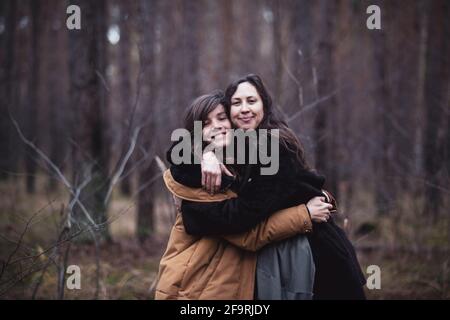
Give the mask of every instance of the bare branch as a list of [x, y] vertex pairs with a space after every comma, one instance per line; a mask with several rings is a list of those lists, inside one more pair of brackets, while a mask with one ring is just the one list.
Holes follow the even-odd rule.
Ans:
[[296, 83], [298, 91], [298, 95], [299, 103], [300, 108], [302, 108], [304, 103], [303, 94], [303, 88], [301, 84], [299, 79], [297, 79], [288, 66], [286, 61], [284, 57], [281, 57], [281, 61], [283, 66], [286, 70], [289, 77]]
[[142, 128], [143, 127], [138, 127], [134, 130], [132, 138], [131, 139], [130, 145], [127, 152], [122, 160], [122, 161], [118, 169], [112, 178], [106, 195], [104, 199], [104, 204], [105, 206], [108, 202], [114, 187], [117, 183], [123, 172], [127, 163], [133, 152], [135, 148], [138, 135]]
[[21, 234], [17, 244], [13, 250], [9, 255], [6, 261], [2, 266], [2, 269], [0, 273], [0, 279], [1, 279], [13, 256], [14, 256], [21, 246], [23, 239], [24, 236], [28, 229], [31, 222], [34, 218], [39, 212], [38, 210], [37, 212], [35, 212], [27, 222], [26, 225]]
[[[72, 195], [75, 196], [75, 192], [72, 186], [62, 173], [58, 167], [47, 157], [45, 153], [40, 150], [35, 144], [28, 140], [23, 134], [18, 124], [10, 113], [10, 117], [19, 135], [23, 142], [31, 148], [42, 157], [47, 164], [55, 171], [60, 179], [63, 183], [69, 190]], [[79, 199], [77, 197], [77, 203], [86, 217], [93, 226], [97, 227], [97, 225], [90, 215], [88, 211]]]
[[110, 92], [110, 88], [108, 87], [107, 82], [106, 80], [100, 72], [96, 69], [95, 72], [96, 74], [100, 79], [103, 85], [108, 92]]
[[67, 188], [71, 189], [71, 185], [65, 177], [60, 170], [40, 149], [35, 146], [35, 144], [28, 140], [23, 134], [18, 124], [12, 116], [10, 113], [10, 117], [19, 135], [23, 142], [31, 148], [41, 156], [45, 161], [58, 175], [61, 180]]
[[307, 105], [303, 108], [292, 115], [286, 120], [289, 122], [294, 120], [298, 117], [304, 113], [316, 107], [325, 101], [329, 100], [330, 99], [336, 95], [340, 90], [341, 89], [337, 89], [335, 90], [329, 94], [321, 98], [320, 98], [313, 102]]

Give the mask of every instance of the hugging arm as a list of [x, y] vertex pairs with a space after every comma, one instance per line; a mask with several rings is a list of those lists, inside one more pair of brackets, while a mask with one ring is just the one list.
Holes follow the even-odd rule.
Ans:
[[312, 224], [305, 205], [300, 205], [278, 211], [252, 229], [244, 233], [233, 235], [220, 236], [229, 242], [245, 250], [256, 252], [257, 251], [269, 243], [283, 240], [301, 233], [307, 233], [311, 232]]
[[[293, 207], [278, 211], [265, 220], [246, 232], [234, 235], [222, 235], [221, 237], [233, 244], [243, 249], [251, 251], [256, 251], [268, 243], [285, 239], [300, 233], [306, 233], [311, 231], [312, 225], [308, 210], [305, 205], [299, 205]], [[167, 187], [174, 197], [175, 205], [179, 211], [179, 204], [181, 199], [193, 201], [197, 203], [206, 203], [214, 201], [216, 202], [237, 197], [234, 193], [229, 191], [222, 193], [211, 195], [202, 189], [198, 188], [191, 188], [181, 184], [174, 180], [169, 169], [162, 176]]]
[[274, 175], [266, 175], [254, 174], [251, 182], [246, 183], [245, 187], [239, 192], [239, 197], [220, 201], [204, 203], [191, 201], [183, 201], [181, 207], [184, 225], [187, 233], [195, 235], [210, 235], [235, 234], [247, 231], [254, 227], [275, 212], [282, 209], [296, 205], [303, 202], [291, 203], [287, 199], [292, 199], [297, 190], [292, 183], [293, 178], [289, 179], [289, 175], [292, 173], [287, 159], [283, 164], [282, 159], [288, 158], [280, 156], [280, 164], [278, 172]]

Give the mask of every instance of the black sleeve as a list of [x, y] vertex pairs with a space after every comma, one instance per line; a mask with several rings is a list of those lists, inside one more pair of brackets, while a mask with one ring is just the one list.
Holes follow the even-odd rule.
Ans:
[[296, 191], [292, 181], [296, 179], [292, 172], [292, 167], [289, 160], [282, 156], [280, 151], [280, 160], [278, 172], [274, 175], [260, 175], [259, 168], [253, 168], [259, 171], [251, 175], [252, 179], [239, 193], [239, 197], [219, 202], [202, 203], [183, 200], [181, 208], [184, 225], [187, 233], [194, 235], [214, 235], [240, 233], [248, 230], [255, 226], [276, 211], [293, 205], [288, 201]]

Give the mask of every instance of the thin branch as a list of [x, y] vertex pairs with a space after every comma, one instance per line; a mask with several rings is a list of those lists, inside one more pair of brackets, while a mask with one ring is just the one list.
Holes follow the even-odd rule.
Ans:
[[107, 82], [106, 80], [100, 72], [96, 69], [95, 72], [96, 74], [100, 79], [103, 85], [108, 92], [110, 92], [110, 88], [108, 87]]
[[313, 102], [307, 105], [303, 108], [292, 115], [286, 120], [289, 122], [290, 122], [294, 120], [301, 115], [306, 112], [316, 107], [325, 101], [329, 100], [330, 99], [336, 95], [342, 88], [341, 89], [337, 89], [332, 92], [329, 94], [321, 98], [320, 98]]
[[[142, 63], [141, 53], [141, 49], [137, 43], [138, 51], [139, 71], [137, 76], [136, 83], [136, 92], [135, 99], [133, 103], [132, 110], [129, 117], [127, 131], [126, 135], [127, 137], [131, 137], [131, 128], [133, 127], [134, 119], [139, 102], [140, 98], [141, 90], [141, 83], [144, 72], [144, 69]], [[118, 163], [117, 162], [116, 167], [120, 164]]]
[[[37, 146], [26, 138], [23, 134], [18, 124], [10, 113], [10, 117], [19, 135], [23, 142], [31, 148], [42, 157], [45, 161], [57, 174], [60, 179], [63, 183], [69, 190], [74, 197], [74, 190], [72, 186], [59, 169]], [[97, 225], [90, 215], [88, 211], [79, 199], [77, 199], [77, 203], [86, 217], [93, 226], [97, 228]]]
[[106, 195], [104, 199], [104, 204], [105, 206], [108, 202], [114, 187], [117, 183], [122, 174], [129, 159], [134, 151], [136, 144], [137, 138], [142, 127], [138, 127], [134, 130], [130, 145], [127, 152], [122, 160], [121, 164], [112, 178]]
[[12, 258], [14, 256], [21, 246], [24, 236], [28, 229], [31, 222], [34, 218], [39, 212], [38, 210], [37, 212], [35, 212], [27, 222], [26, 225], [21, 234], [17, 244], [13, 250], [9, 255], [6, 261], [2, 266], [2, 269], [0, 273], [0, 279], [1, 279]]
[[143, 154], [143, 156], [137, 161], [135, 161], [135, 165], [131, 168], [124, 174], [123, 174], [119, 180], [120, 181], [131, 174], [133, 172], [138, 168], [139, 168], [141, 164], [146, 162], [147, 161], [149, 157], [149, 153], [143, 147], [139, 147], [139, 149]]
[[298, 93], [299, 104], [300, 108], [303, 108], [304, 101], [303, 96], [303, 88], [299, 80], [295, 76], [290, 69], [287, 64], [286, 60], [282, 55], [281, 60], [282, 64], [285, 69], [286, 70], [288, 75], [295, 83], [297, 85]]
[[19, 135], [22, 140], [27, 145], [39, 154], [45, 161], [58, 175], [61, 180], [66, 186], [67, 188], [71, 189], [71, 185], [65, 177], [60, 170], [40, 149], [35, 146], [35, 144], [28, 140], [23, 134], [18, 124], [12, 116], [10, 113], [10, 115], [11, 119]]
[[152, 184], [161, 177], [162, 177], [163, 173], [159, 173], [157, 174], [145, 183], [136, 191], [134, 195], [135, 195], [141, 192]]

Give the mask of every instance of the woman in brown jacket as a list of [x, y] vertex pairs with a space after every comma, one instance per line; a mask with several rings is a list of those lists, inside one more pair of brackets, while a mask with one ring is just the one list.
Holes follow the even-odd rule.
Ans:
[[[269, 243], [285, 239], [300, 233], [309, 233], [312, 225], [311, 219], [317, 222], [322, 221], [325, 214], [325, 210], [319, 210], [317, 206], [310, 213], [305, 205], [301, 205], [278, 211], [250, 230], [244, 233], [217, 237], [193, 236], [186, 233], [179, 209], [177, 213], [176, 220], [171, 232], [166, 250], [160, 263], [155, 299], [254, 299], [254, 294], [256, 259], [256, 251]], [[202, 135], [206, 144], [213, 143], [217, 146], [226, 145], [229, 138], [229, 130], [231, 126], [222, 104], [223, 98], [223, 93], [219, 91], [197, 98], [189, 108], [185, 121], [185, 127], [192, 133], [194, 121], [202, 121], [203, 126]], [[227, 188], [227, 182], [224, 178], [222, 192], [212, 196], [200, 188], [190, 188], [174, 180], [171, 170], [167, 170], [164, 175], [165, 184], [171, 193], [179, 199], [198, 202], [213, 202], [225, 200], [236, 197], [236, 193]], [[190, 179], [201, 179], [201, 169], [199, 165], [190, 164], [181, 166], [176, 166], [176, 170], [183, 170], [185, 175]], [[311, 203], [318, 200], [311, 198]]]

